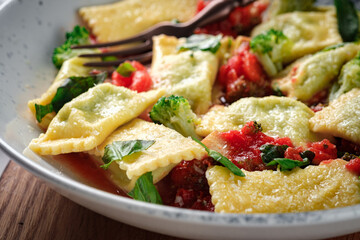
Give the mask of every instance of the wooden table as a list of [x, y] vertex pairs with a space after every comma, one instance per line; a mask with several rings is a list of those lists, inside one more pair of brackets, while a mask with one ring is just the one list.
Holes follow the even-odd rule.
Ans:
[[[14, 162], [10, 162], [0, 180], [0, 239], [5, 239], [9, 240], [16, 239], [100, 239], [113, 239], [150, 240], [154, 239], [159, 240], [175, 240], [180, 238], [170, 237], [136, 228], [110, 219], [93, 212], [63, 197], [51, 189], [42, 181], [32, 175]], [[333, 240], [356, 240], [360, 239], [360, 232], [357, 233], [330, 239]]]

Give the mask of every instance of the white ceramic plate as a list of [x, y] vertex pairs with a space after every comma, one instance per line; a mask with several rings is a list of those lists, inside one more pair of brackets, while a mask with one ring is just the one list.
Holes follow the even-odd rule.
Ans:
[[308, 212], [291, 214], [219, 214], [154, 205], [132, 200], [107, 193], [88, 186], [76, 180], [74, 176], [60, 166], [52, 165], [38, 156], [25, 157], [22, 152], [31, 139], [39, 135], [40, 130], [36, 125], [27, 108], [27, 100], [37, 97], [47, 89], [55, 75], [55, 70], [51, 62], [51, 53], [56, 46], [62, 43], [65, 31], [71, 30], [77, 21], [76, 10], [81, 6], [103, 3], [110, 1], [88, 0], [81, 0], [77, 1], [69, 0], [14, 0], [0, 3], [0, 109], [0, 147], [8, 153], [15, 161], [34, 174], [44, 180], [57, 191], [66, 197], [94, 211], [119, 221], [152, 231], [175, 236], [196, 239], [296, 239], [323, 238], [346, 234], [360, 230], [360, 205], [344, 208], [325, 211]]

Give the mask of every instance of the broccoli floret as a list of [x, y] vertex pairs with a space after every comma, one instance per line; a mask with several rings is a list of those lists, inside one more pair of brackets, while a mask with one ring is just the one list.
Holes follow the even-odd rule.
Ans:
[[153, 122], [164, 125], [169, 128], [173, 129], [180, 133], [186, 137], [190, 136], [194, 138], [199, 138], [195, 132], [195, 125], [199, 123], [199, 120], [196, 115], [192, 110], [190, 105], [187, 99], [181, 96], [175, 96], [173, 95], [169, 97], [161, 97], [158, 101], [153, 107], [149, 114]]
[[275, 0], [277, 1], [272, 1], [267, 14], [269, 18], [271, 18], [284, 13], [296, 11], [309, 11], [314, 10], [314, 6], [315, 0]]
[[337, 82], [334, 83], [330, 90], [329, 98], [329, 102], [337, 98], [341, 95], [347, 92], [348, 92], [354, 88], [360, 88], [360, 51], [357, 56], [345, 64], [342, 68]]
[[255, 53], [262, 65], [264, 69], [269, 76], [273, 76], [277, 74], [283, 67], [282, 63], [285, 56], [291, 54], [291, 50], [293, 43], [288, 37], [284, 35], [282, 31], [278, 31], [271, 28], [270, 30], [263, 34], [257, 35], [251, 40], [250, 45], [251, 50]]
[[90, 53], [98, 51], [99, 50], [81, 49], [71, 49], [72, 44], [73, 45], [77, 45], [90, 44], [89, 33], [86, 29], [86, 28], [78, 26], [75, 26], [72, 32], [67, 32], [66, 35], [66, 39], [64, 43], [60, 46], [54, 49], [52, 59], [53, 62], [56, 67], [59, 68], [62, 66], [63, 62], [71, 58], [79, 55], [85, 53]]

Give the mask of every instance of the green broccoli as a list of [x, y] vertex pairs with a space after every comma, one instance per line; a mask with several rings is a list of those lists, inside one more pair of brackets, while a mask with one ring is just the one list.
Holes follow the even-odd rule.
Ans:
[[337, 98], [341, 95], [347, 92], [348, 92], [354, 88], [360, 88], [360, 51], [357, 56], [345, 64], [342, 68], [337, 82], [334, 83], [330, 90], [329, 98], [329, 102]]
[[267, 14], [268, 17], [271, 18], [284, 13], [296, 11], [309, 11], [314, 10], [314, 6], [315, 0], [275, 0], [277, 1], [272, 1]]
[[267, 74], [270, 76], [276, 75], [279, 71], [283, 69], [283, 65], [282, 64], [284, 57], [291, 53], [291, 49], [293, 44], [291, 40], [286, 36], [284, 35], [282, 31], [278, 31], [271, 28], [270, 30], [263, 34], [257, 35], [251, 40], [250, 45], [251, 50], [255, 53]]
[[90, 44], [89, 33], [84, 27], [77, 26], [79, 25], [75, 26], [72, 32], [67, 32], [66, 35], [66, 39], [64, 43], [60, 46], [54, 49], [52, 59], [53, 62], [56, 67], [59, 68], [62, 66], [63, 62], [71, 58], [79, 55], [85, 53], [93, 53], [98, 51], [97, 49], [93, 50], [91, 49], [71, 49], [72, 44], [73, 45], [77, 45]]
[[169, 97], [161, 97], [158, 101], [153, 107], [149, 114], [152, 121], [156, 123], [165, 125], [165, 126], [175, 130], [181, 134], [186, 137], [190, 136], [194, 138], [199, 138], [195, 132], [195, 126], [199, 121], [196, 115], [192, 110], [190, 105], [187, 99], [181, 96], [175, 96], [173, 95]]

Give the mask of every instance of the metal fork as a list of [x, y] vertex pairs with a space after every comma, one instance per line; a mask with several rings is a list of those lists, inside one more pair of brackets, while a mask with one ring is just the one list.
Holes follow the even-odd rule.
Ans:
[[73, 49], [88, 48], [102, 48], [121, 45], [130, 43], [141, 42], [137, 46], [115, 51], [91, 54], [83, 54], [79, 57], [106, 57], [111, 56], [122, 57], [115, 61], [90, 62], [83, 64], [86, 66], [101, 67], [112, 66], [116, 66], [125, 61], [126, 60], [136, 60], [144, 63], [150, 61], [152, 57], [152, 52], [151, 52], [153, 43], [152, 38], [153, 36], [161, 34], [178, 37], [187, 37], [191, 35], [197, 27], [200, 27], [226, 18], [233, 9], [240, 6], [245, 6], [255, 1], [256, 0], [212, 0], [207, 6], [192, 19], [184, 23], [178, 23], [166, 22], [160, 23], [146, 30], [139, 34], [129, 38], [118, 41], [96, 44], [72, 46]]

